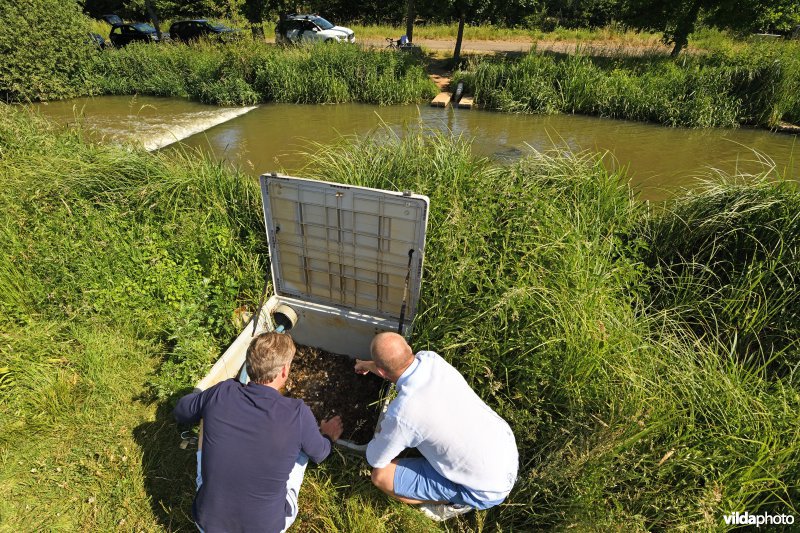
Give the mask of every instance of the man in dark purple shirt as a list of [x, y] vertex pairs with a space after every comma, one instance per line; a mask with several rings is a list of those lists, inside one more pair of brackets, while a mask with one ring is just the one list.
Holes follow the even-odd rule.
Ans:
[[279, 391], [287, 380], [295, 347], [289, 334], [265, 333], [252, 340], [246, 355], [247, 372], [251, 380], [246, 386], [234, 379], [224, 381], [204, 391], [192, 393], [180, 399], [174, 411], [174, 416], [179, 423], [196, 423], [203, 418], [202, 450], [198, 452], [198, 488], [193, 507], [193, 516], [199, 528], [207, 533], [226, 532], [282, 532], [289, 527], [297, 515], [297, 496], [308, 459], [318, 464], [330, 454], [332, 443], [343, 433], [340, 416], [324, 421], [319, 426], [307, 405], [302, 400], [283, 397]]

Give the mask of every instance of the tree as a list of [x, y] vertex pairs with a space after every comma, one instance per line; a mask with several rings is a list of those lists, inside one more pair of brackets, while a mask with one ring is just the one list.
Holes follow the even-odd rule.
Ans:
[[153, 23], [154, 27], [155, 27], [157, 36], [160, 42], [162, 38], [162, 32], [161, 32], [159, 19], [156, 11], [151, 0], [145, 0], [145, 5], [147, 10], [148, 16]]
[[[458, 68], [461, 56], [464, 29], [466, 22], [475, 23], [483, 23], [487, 22], [513, 24], [512, 20], [520, 21], [524, 13], [529, 14], [535, 10], [539, 4], [539, 0], [452, 0], [447, 7], [449, 16], [458, 20], [458, 28], [453, 57], [454, 68]], [[437, 9], [441, 9], [442, 5], [437, 5]]]
[[797, 20], [800, 13], [797, 0], [627, 0], [622, 14], [625, 21], [638, 29], [663, 32], [663, 39], [665, 43], [674, 45], [671, 54], [674, 58], [688, 45], [688, 37], [695, 29], [699, 21], [708, 26], [745, 33], [761, 29], [768, 25], [790, 24], [792, 19]]
[[453, 59], [453, 68], [455, 69], [459, 68], [461, 50], [463, 39], [463, 34], [466, 16], [464, 2], [462, 1], [457, 1], [456, 3], [458, 7], [459, 15], [459, 23]]
[[409, 43], [413, 42], [413, 28], [416, 16], [415, 7], [415, 0], [407, 0], [406, 25], [406, 35], [408, 39]]
[[267, 0], [246, 0], [244, 8], [244, 14], [251, 26], [251, 30], [254, 38], [264, 39], [263, 18], [265, 17], [267, 8]]

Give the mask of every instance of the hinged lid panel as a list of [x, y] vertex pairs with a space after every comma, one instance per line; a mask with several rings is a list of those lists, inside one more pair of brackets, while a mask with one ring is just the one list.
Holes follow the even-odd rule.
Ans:
[[261, 175], [261, 183], [264, 212], [269, 244], [273, 282], [276, 294], [325, 305], [333, 305], [369, 315], [400, 320], [407, 275], [408, 289], [405, 316], [406, 325], [413, 321], [419, 296], [429, 200], [426, 196], [401, 193], [279, 175]]

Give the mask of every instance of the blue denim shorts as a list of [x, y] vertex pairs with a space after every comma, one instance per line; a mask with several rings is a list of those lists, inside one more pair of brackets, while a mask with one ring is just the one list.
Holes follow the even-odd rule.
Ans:
[[494, 501], [483, 501], [477, 498], [466, 488], [449, 480], [436, 471], [430, 463], [424, 458], [406, 458], [398, 460], [394, 476], [394, 492], [399, 496], [407, 498], [425, 501], [441, 501], [453, 504], [467, 505], [480, 510], [492, 507], [502, 502], [505, 498]]

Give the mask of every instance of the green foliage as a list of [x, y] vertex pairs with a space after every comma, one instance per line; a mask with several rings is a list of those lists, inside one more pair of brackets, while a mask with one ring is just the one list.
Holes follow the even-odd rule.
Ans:
[[[520, 477], [506, 504], [455, 520], [457, 530], [606, 529], [624, 531], [723, 529], [722, 516], [733, 511], [796, 513], [800, 467], [800, 396], [797, 392], [798, 218], [800, 192], [784, 184], [727, 185], [675, 200], [666, 210], [651, 211], [631, 195], [625, 175], [609, 172], [595, 154], [535, 153], [510, 168], [472, 157], [467, 141], [437, 133], [384, 131], [363, 139], [345, 139], [333, 147], [313, 146], [303, 177], [427, 194], [431, 198], [423, 289], [412, 345], [417, 349], [436, 349], [462, 372], [475, 391], [513, 426], [520, 451]], [[193, 453], [178, 449], [178, 430], [169, 420], [170, 398], [195, 384], [236, 332], [230, 316], [235, 308], [255, 302], [268, 268], [258, 189], [253, 181], [195, 154], [149, 154], [136, 149], [86, 144], [77, 132], [55, 132], [22, 111], [5, 107], [0, 114], [0, 181], [0, 357], [0, 494], [0, 511], [10, 529], [86, 529], [190, 529]], [[391, 502], [371, 486], [363, 460], [342, 454], [307, 472], [297, 529], [328, 531], [438, 531], [412, 508]], [[159, 399], [159, 409], [140, 400]]]
[[[150, 0], [159, 18], [163, 20], [189, 18], [220, 18], [233, 19], [242, 18], [241, 12], [249, 2], [242, 0]], [[92, 0], [85, 0], [85, 10], [96, 16], [113, 12], [132, 20], [149, 20], [145, 0]], [[101, 4], [116, 3], [117, 7]]]
[[106, 94], [141, 94], [185, 97], [222, 105], [249, 105], [262, 102], [321, 103], [360, 102], [386, 105], [416, 102], [433, 96], [436, 88], [424, 72], [419, 60], [409, 55], [380, 50], [366, 50], [358, 47], [320, 44], [312, 46], [281, 48], [248, 39], [222, 45], [205, 43], [190, 46], [165, 46], [133, 45], [98, 56], [90, 68], [92, 81], [97, 91]]
[[57, 0], [38, 0], [34, 2], [0, 2], [0, 19], [3, 23], [3, 30], [0, 34], [0, 55], [3, 59], [3, 67], [0, 71], [0, 99], [7, 101], [44, 100], [63, 98], [87, 93], [84, 78], [84, 65], [96, 51], [89, 37], [89, 20], [81, 13], [77, 3]]
[[800, 21], [800, 7], [795, 0], [682, 0], [676, 2], [672, 0], [627, 0], [621, 13], [621, 18], [636, 28], [663, 32], [665, 43], [674, 44], [673, 55], [677, 55], [687, 44], [689, 36], [701, 21], [703, 25], [722, 29], [728, 29], [744, 34], [755, 31], [772, 30], [788, 30]]
[[800, 362], [800, 293], [795, 285], [785, 280], [800, 279], [800, 249], [790, 243], [800, 242], [800, 196], [794, 183], [771, 183], [765, 180], [757, 183], [709, 183], [701, 193], [670, 208], [664, 216], [649, 221], [640, 231], [652, 245], [643, 259], [653, 271], [648, 280], [654, 305], [658, 308], [680, 313], [680, 319], [698, 335], [714, 337], [739, 360], [756, 371], [798, 378], [792, 374]]
[[[507, 530], [546, 529], [609, 527], [613, 530], [719, 529], [723, 514], [741, 508], [786, 512], [799, 497], [793, 482], [800, 471], [800, 438], [795, 430], [800, 400], [787, 377], [765, 380], [761, 371], [728, 356], [729, 345], [713, 332], [696, 335], [683, 319], [693, 313], [680, 313], [650, 291], [660, 274], [641, 259], [669, 255], [671, 246], [660, 247], [660, 234], [641, 232], [640, 227], [669, 225], [674, 212], [649, 212], [632, 198], [622, 175], [609, 174], [595, 155], [536, 154], [512, 168], [497, 168], [470, 157], [467, 143], [433, 134], [390, 140], [347, 141], [312, 155], [304, 176], [429, 194], [431, 205], [423, 289], [413, 344], [416, 349], [436, 349], [457, 366], [478, 393], [512, 424], [520, 448], [522, 471], [507, 504], [475, 519], [486, 528]], [[745, 232], [773, 220], [773, 244], [782, 234], [784, 248], [796, 247], [795, 222], [797, 192], [777, 196], [771, 217], [733, 218], [731, 225]], [[758, 318], [770, 321], [774, 336], [796, 339], [796, 319], [771, 323], [784, 307], [784, 296], [767, 288], [758, 292], [763, 310]], [[740, 326], [740, 316], [719, 312], [720, 307], [737, 307], [739, 295], [722, 291], [717, 306], [697, 306], [693, 314], [730, 332]], [[739, 262], [736, 240], [719, 241], [719, 249], [707, 246], [706, 265], [734, 256], [732, 273], [746, 271], [748, 261]], [[710, 208], [674, 232], [675, 238], [702, 240], [703, 224], [723, 215]], [[796, 291], [791, 255], [783, 263], [763, 267], [761, 275]], [[675, 209], [692, 210], [693, 198], [676, 200]], [[770, 346], [750, 347], [763, 350], [758, 357], [769, 357]], [[673, 278], [665, 278], [661, 286], [670, 287]]]
[[234, 333], [230, 316], [239, 303], [251, 302], [251, 293], [259, 291], [261, 275], [257, 253], [264, 241], [258, 236], [262, 223], [257, 213], [258, 190], [247, 176], [232, 175], [218, 165], [187, 156], [178, 163], [142, 152], [123, 153], [116, 149], [83, 145], [76, 134], [53, 135], [34, 128], [24, 114], [5, 109], [0, 127], [5, 164], [2, 173], [0, 240], [5, 251], [0, 273], [4, 288], [0, 310], [6, 319], [22, 323], [33, 314], [49, 319], [64, 318], [81, 322], [101, 319], [107, 324], [123, 326], [133, 323], [144, 339], [163, 339], [166, 362], [180, 359], [185, 368], [174, 376], [167, 371], [158, 382], [164, 394], [172, 392], [188, 378], [197, 378]]
[[795, 121], [800, 100], [800, 46], [790, 43], [781, 46], [766, 43], [747, 47], [744, 51], [729, 51], [675, 61], [661, 56], [634, 58], [593, 58], [579, 54], [564, 57], [533, 52], [518, 60], [476, 60], [464, 71], [456, 73], [454, 80], [464, 82], [473, 91], [478, 105], [504, 111], [534, 113], [578, 113], [654, 122], [670, 126], [707, 127], [734, 127], [744, 123], [772, 127], [783, 121]]

